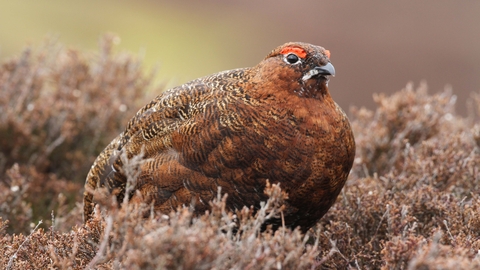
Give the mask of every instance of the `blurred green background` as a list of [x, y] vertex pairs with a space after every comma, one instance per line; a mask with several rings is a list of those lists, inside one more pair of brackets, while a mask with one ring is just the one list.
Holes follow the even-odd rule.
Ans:
[[97, 49], [98, 38], [104, 33], [113, 32], [119, 36], [118, 51], [127, 51], [145, 56], [146, 69], [159, 66], [158, 81], [167, 81], [170, 86], [222, 70], [255, 65], [273, 48], [289, 41], [302, 41], [324, 46], [332, 51], [332, 63], [336, 66], [337, 76], [330, 83], [331, 92], [335, 100], [346, 109], [351, 105], [373, 107], [372, 93], [377, 92], [391, 93], [400, 90], [410, 80], [416, 84], [425, 79], [433, 92], [442, 91], [448, 84], [459, 97], [457, 108], [462, 113], [466, 112], [465, 103], [471, 91], [480, 91], [480, 1], [449, 1], [439, 0], [417, 1], [386, 1], [376, 0], [354, 1], [326, 1], [312, 0], [286, 1], [282, 0], [244, 1], [237, 0], [177, 1], [117, 1], [109, 0], [61, 1], [45, 0], [37, 1], [15, 0], [0, 0], [0, 59], [4, 60], [18, 53], [28, 44], [37, 45], [48, 35], [57, 36], [61, 43], [74, 47], [93, 51]]
[[[228, 53], [232, 46], [236, 46], [236, 51], [240, 49], [235, 39], [241, 40], [237, 32], [228, 31], [235, 28], [235, 19], [230, 17], [220, 23], [207, 14], [215, 12], [207, 9], [197, 12], [163, 4], [151, 1], [56, 1], [52, 0], [32, 1], [1, 1], [0, 12], [0, 43], [1, 57], [4, 58], [19, 52], [26, 44], [38, 44], [47, 36], [57, 36], [62, 43], [76, 47], [92, 50], [97, 49], [98, 38], [104, 33], [111, 32], [119, 36], [118, 50], [127, 51], [145, 56], [146, 67], [159, 66], [161, 71], [159, 75], [163, 78], [176, 80], [180, 82], [200, 76], [215, 72], [227, 66], [235, 57], [228, 57]], [[248, 37], [244, 35], [243, 39]]]

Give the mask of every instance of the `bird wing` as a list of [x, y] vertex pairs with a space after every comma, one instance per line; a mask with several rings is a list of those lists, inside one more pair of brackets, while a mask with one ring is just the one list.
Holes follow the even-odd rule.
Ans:
[[[244, 71], [238, 69], [220, 73], [192, 81], [181, 86], [173, 88], [163, 93], [139, 110], [136, 114], [128, 123], [126, 129], [105, 148], [95, 161], [86, 179], [84, 197], [84, 213], [86, 221], [92, 215], [94, 204], [94, 191], [100, 187], [105, 187], [111, 193], [116, 195], [118, 201], [122, 201], [125, 195], [128, 177], [137, 179], [132, 191], [132, 196], [138, 189], [146, 197], [154, 199], [156, 204], [161, 204], [170, 198], [180, 202], [187, 200], [186, 196], [190, 196], [188, 190], [208, 190], [208, 193], [216, 193], [216, 188], [206, 176], [201, 166], [208, 162], [209, 153], [218, 146], [227, 133], [244, 128], [235, 115], [235, 111], [228, 111], [246, 96], [235, 78]], [[210, 186], [198, 189], [198, 183]], [[202, 201], [208, 200], [209, 196], [204, 199], [199, 195], [198, 199]]]

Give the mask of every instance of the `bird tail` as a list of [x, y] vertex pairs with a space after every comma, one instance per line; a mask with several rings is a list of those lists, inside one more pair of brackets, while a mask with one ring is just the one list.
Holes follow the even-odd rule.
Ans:
[[94, 199], [94, 195], [97, 189], [103, 186], [102, 180], [104, 181], [105, 177], [104, 176], [109, 174], [111, 170], [111, 159], [118, 146], [119, 139], [117, 138], [110, 143], [101, 153], [96, 159], [91, 168], [87, 176], [84, 188], [84, 212], [83, 214], [84, 222], [86, 222], [93, 217], [93, 215], [95, 204]]

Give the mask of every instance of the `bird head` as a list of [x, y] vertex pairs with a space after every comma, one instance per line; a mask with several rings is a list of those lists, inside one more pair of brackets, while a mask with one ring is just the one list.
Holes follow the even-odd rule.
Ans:
[[300, 42], [291, 42], [278, 47], [271, 52], [258, 66], [260, 75], [262, 80], [267, 82], [272, 81], [277, 85], [301, 97], [316, 97], [328, 93], [327, 87], [330, 76], [335, 76], [335, 71], [334, 67], [330, 62], [330, 52], [322, 47]]

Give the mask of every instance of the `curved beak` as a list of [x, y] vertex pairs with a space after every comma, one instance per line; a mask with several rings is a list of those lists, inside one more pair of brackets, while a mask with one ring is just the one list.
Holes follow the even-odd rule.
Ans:
[[335, 70], [334, 66], [330, 63], [327, 63], [326, 65], [319, 67], [315, 67], [315, 70], [317, 70], [319, 75], [330, 75], [334, 77], [335, 75]]
[[305, 74], [302, 79], [304, 81], [306, 81], [313, 77], [317, 75], [325, 76], [332, 75], [330, 76], [335, 76], [335, 70], [334, 66], [330, 63], [327, 63], [327, 64], [323, 66], [319, 66], [312, 69]]

